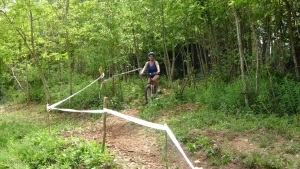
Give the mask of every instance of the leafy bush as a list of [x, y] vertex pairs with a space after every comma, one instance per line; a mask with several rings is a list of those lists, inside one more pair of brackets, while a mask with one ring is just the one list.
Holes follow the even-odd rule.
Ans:
[[257, 96], [256, 97], [256, 102], [257, 103], [253, 104], [253, 107], [256, 112], [262, 112], [275, 113], [279, 115], [282, 115], [289, 114], [289, 115], [298, 113], [300, 109], [300, 98], [298, 97], [300, 93], [300, 83], [292, 79], [288, 78], [288, 76], [287, 76], [283, 78], [274, 78], [272, 82], [268, 81], [261, 81], [259, 91]]
[[[18, 142], [11, 142], [7, 145], [7, 149], [4, 149], [0, 156], [1, 165], [7, 167], [22, 163], [29, 168], [76, 168], [80, 167], [89, 168], [116, 168], [117, 166], [113, 161], [114, 157], [108, 154], [107, 149], [104, 153], [100, 152], [102, 147], [96, 142], [86, 142], [80, 139], [72, 138], [65, 139], [56, 133], [54, 133], [50, 136], [47, 130], [46, 131], [35, 133], [37, 134], [28, 135]], [[9, 155], [4, 157], [4, 154]]]
[[[279, 115], [292, 114], [297, 114], [300, 110], [300, 97], [298, 97], [300, 94], [300, 83], [287, 76], [283, 78], [273, 78], [271, 82], [269, 79], [260, 79], [258, 88], [258, 92], [259, 93], [255, 94], [253, 83], [249, 79], [247, 82], [247, 93], [251, 110], [256, 113], [267, 113], [269, 114], [274, 113]], [[236, 79], [230, 82], [226, 83], [215, 79], [211, 77], [207, 81], [206, 83], [200, 82], [197, 86], [197, 90], [193, 87], [186, 87], [184, 94], [184, 99], [195, 103], [201, 103], [210, 108], [214, 110], [218, 110], [230, 112], [234, 112], [246, 110], [242, 83], [240, 79]]]
[[190, 97], [194, 95], [194, 99], [192, 99], [204, 104], [205, 105], [215, 110], [230, 111], [243, 108], [244, 106], [244, 97], [242, 93], [242, 89], [243, 89], [241, 81], [238, 79], [232, 82], [227, 84], [228, 83], [218, 81], [213, 78], [210, 78], [206, 84], [202, 83], [197, 86], [199, 90], [190, 95]]

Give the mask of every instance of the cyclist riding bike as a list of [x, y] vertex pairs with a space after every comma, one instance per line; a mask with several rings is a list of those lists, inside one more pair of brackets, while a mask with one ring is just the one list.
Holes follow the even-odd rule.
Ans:
[[148, 79], [148, 83], [149, 85], [151, 81], [152, 81], [156, 89], [157, 89], [156, 92], [159, 92], [160, 90], [158, 85], [158, 81], [160, 77], [160, 67], [158, 62], [156, 61], [155, 60], [155, 56], [154, 52], [149, 52], [147, 56], [148, 56], [149, 61], [146, 62], [141, 72], [140, 71], [140, 76], [142, 76], [145, 70], [146, 69], [147, 69], [149, 77]]

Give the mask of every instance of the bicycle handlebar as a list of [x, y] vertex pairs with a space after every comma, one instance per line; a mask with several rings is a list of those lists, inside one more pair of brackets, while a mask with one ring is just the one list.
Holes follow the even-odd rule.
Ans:
[[160, 75], [156, 73], [156, 72], [154, 73], [144, 73], [141, 75], [150, 75], [148, 76], [155, 75]]

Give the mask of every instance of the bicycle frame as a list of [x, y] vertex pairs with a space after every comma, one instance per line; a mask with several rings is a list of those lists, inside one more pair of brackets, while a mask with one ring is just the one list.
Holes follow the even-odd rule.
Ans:
[[156, 94], [156, 88], [152, 80], [153, 79], [149, 77], [153, 74], [151, 74], [147, 73], [147, 78], [150, 78], [150, 82], [147, 86], [146, 88], [145, 95], [146, 102], [147, 104], [150, 100], [151, 102], [151, 96], [154, 94]]

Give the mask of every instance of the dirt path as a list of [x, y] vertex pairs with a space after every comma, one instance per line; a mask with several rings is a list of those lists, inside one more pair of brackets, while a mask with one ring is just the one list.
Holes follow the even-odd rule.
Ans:
[[[165, 144], [164, 140], [165, 134], [164, 132], [155, 130], [150, 128], [141, 126], [115, 116], [108, 115], [107, 120], [107, 146], [109, 150], [117, 155], [116, 162], [120, 164], [120, 168], [125, 169], [133, 169], [137, 168], [142, 169], [166, 169], [166, 164], [163, 160], [163, 148]], [[82, 126], [82, 130], [68, 131], [64, 131], [63, 135], [67, 136], [68, 135], [79, 136], [83, 137], [88, 140], [94, 140], [98, 142], [102, 142], [103, 123], [102, 120], [97, 120], [96, 123], [88, 123]], [[172, 169], [173, 168], [186, 169], [190, 168], [188, 164], [175, 148], [173, 144], [169, 138], [168, 142], [168, 146], [169, 168]], [[138, 110], [131, 109], [128, 109], [121, 112], [134, 117], [138, 116]]]
[[[107, 146], [109, 150], [116, 154], [116, 161], [120, 166], [121, 169], [165, 169], [167, 164], [163, 161], [164, 141], [165, 132], [164, 132], [141, 126], [115, 116], [109, 115], [107, 119]], [[268, 151], [264, 148], [260, 148], [258, 144], [249, 140], [250, 134], [241, 134], [228, 131], [216, 130], [207, 130], [193, 129], [188, 134], [189, 136], [198, 135], [202, 135], [211, 138], [217, 142], [213, 145], [221, 148], [223, 143], [227, 144], [229, 149], [236, 152], [261, 152]], [[212, 165], [209, 158], [205, 155], [203, 148], [197, 152], [192, 156], [183, 144], [183, 148], [186, 154], [195, 167], [200, 167], [214, 169], [240, 169], [245, 168], [242, 163], [237, 162], [233, 159], [227, 164], [219, 166], [220, 165]], [[102, 142], [103, 124], [101, 118], [95, 122], [90, 122], [82, 126], [81, 130], [67, 131], [74, 136], [78, 136], [83, 137], [88, 140], [94, 140], [98, 142]], [[169, 161], [168, 166], [169, 169], [189, 169], [191, 168], [168, 137], [168, 157]], [[132, 109], [128, 109], [120, 112], [134, 117], [138, 117], [138, 110]], [[181, 107], [188, 107], [185, 105], [181, 105]]]
[[[118, 117], [112, 115], [108, 115], [107, 120], [107, 147], [116, 157], [115, 161], [118, 163], [121, 169], [164, 169], [167, 164], [163, 161], [164, 143], [165, 132], [138, 125]], [[289, 146], [291, 141], [278, 135], [274, 135], [274, 141], [269, 143], [268, 147], [264, 147], [260, 146], [260, 142], [255, 141], [251, 138], [259, 138], [264, 139], [268, 133], [273, 132], [265, 128], [261, 128], [260, 130], [251, 132], [237, 133], [232, 131], [205, 129], [207, 130], [195, 129], [190, 130], [187, 134], [189, 137], [198, 136], [200, 135], [209, 138], [214, 141], [213, 147], [223, 149], [227, 152], [238, 153], [238, 152], [249, 153], [255, 152], [262, 153], [268, 153], [270, 146], [275, 147], [271, 150], [288, 159], [296, 161], [300, 157], [300, 153], [294, 154], [290, 154], [282, 150], [283, 146]], [[89, 114], [81, 113], [73, 113], [72, 115], [65, 113], [58, 113], [56, 121], [69, 119], [78, 120], [85, 123], [80, 128], [67, 130], [61, 132], [63, 136], [77, 136], [85, 138], [87, 140], [94, 140], [98, 142], [102, 142], [103, 124], [102, 119], [93, 120]], [[185, 145], [182, 146], [186, 154], [194, 166], [201, 167], [205, 169], [240, 169], [245, 168], [245, 165], [235, 157], [231, 157], [230, 161], [224, 165], [213, 165], [203, 149], [201, 149], [191, 156]], [[46, 114], [42, 113], [43, 109], [38, 105], [19, 104], [15, 105], [0, 106], [0, 114], [13, 112], [18, 110], [25, 109], [31, 112], [37, 112], [31, 114], [43, 124]], [[169, 169], [190, 169], [190, 167], [168, 137], [168, 149]], [[176, 106], [162, 111], [163, 116], [167, 119], [169, 115], [168, 111], [179, 110], [186, 113], [190, 110], [194, 110], [200, 108], [195, 105], [186, 104]], [[122, 110], [122, 113], [138, 118], [139, 110], [132, 109]], [[294, 168], [299, 168], [295, 162]]]

